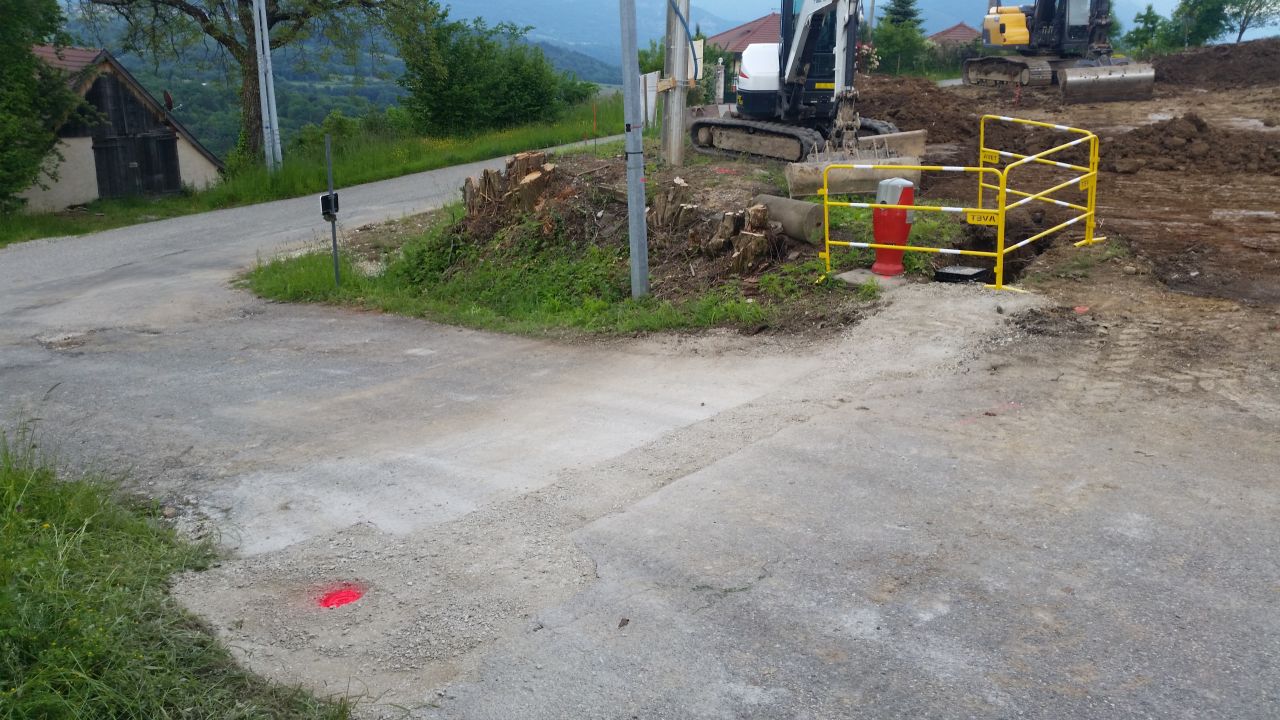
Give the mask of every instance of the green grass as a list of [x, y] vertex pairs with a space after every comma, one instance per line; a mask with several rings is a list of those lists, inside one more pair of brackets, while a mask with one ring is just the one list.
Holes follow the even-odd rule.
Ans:
[[352, 305], [472, 327], [524, 334], [542, 334], [564, 330], [615, 333], [718, 326], [747, 326], [769, 322], [777, 308], [744, 297], [739, 286], [730, 284], [683, 302], [630, 298], [628, 259], [624, 249], [574, 245], [532, 223], [508, 229], [487, 242], [476, 244], [454, 234], [451, 228], [460, 210], [455, 205], [425, 234], [408, 242], [382, 273], [362, 274], [347, 254], [340, 257], [343, 285], [335, 287], [330, 253], [318, 252], [260, 263], [244, 278], [248, 287], [258, 295], [274, 300]]
[[857, 296], [864, 301], [873, 301], [879, 299], [882, 293], [882, 289], [879, 283], [873, 278], [869, 278], [855, 288]]
[[[907, 244], [921, 247], [954, 248], [964, 239], [964, 224], [947, 213], [916, 211]], [[862, 242], [873, 241], [873, 229], [872, 210], [865, 208], [854, 208], [833, 206], [830, 210], [831, 226], [844, 238], [851, 237]], [[844, 270], [856, 268], [870, 267], [874, 262], [875, 250], [866, 248], [833, 248], [832, 259], [833, 270]], [[933, 277], [932, 253], [915, 252], [904, 252], [903, 263], [907, 275]], [[929, 205], [963, 205], [957, 202], [930, 199]], [[844, 201], [871, 202], [870, 198], [848, 198], [838, 198]]]
[[[336, 145], [334, 152], [334, 180], [340, 188], [505, 155], [525, 150], [549, 147], [622, 132], [622, 99], [619, 94], [596, 100], [597, 116], [593, 119], [592, 103], [574, 107], [556, 122], [534, 124], [462, 138], [410, 138], [358, 137]], [[263, 166], [241, 170], [208, 190], [167, 197], [96, 201], [81, 212], [12, 215], [0, 217], [0, 246], [43, 237], [83, 234], [153, 220], [322, 192], [327, 188], [323, 148], [286, 152], [283, 168], [271, 175]]]
[[166, 586], [173, 573], [204, 568], [214, 558], [209, 546], [184, 543], [155, 520], [154, 509], [123, 504], [112, 485], [102, 479], [63, 479], [42, 456], [27, 428], [9, 433], [0, 432], [0, 719], [27, 720], [98, 718], [347, 718], [349, 705], [322, 701], [301, 691], [273, 685], [236, 667], [227, 651], [169, 597]]

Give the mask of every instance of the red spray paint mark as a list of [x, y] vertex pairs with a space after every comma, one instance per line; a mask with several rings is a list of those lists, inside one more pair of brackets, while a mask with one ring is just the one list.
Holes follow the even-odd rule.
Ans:
[[320, 607], [327, 608], [337, 608], [354, 602], [360, 599], [363, 595], [363, 590], [353, 586], [345, 586], [340, 588], [326, 593], [319, 598], [317, 602]]

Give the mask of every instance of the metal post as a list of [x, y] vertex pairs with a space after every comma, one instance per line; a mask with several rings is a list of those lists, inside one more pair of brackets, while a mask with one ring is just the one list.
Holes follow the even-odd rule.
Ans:
[[266, 79], [266, 96], [269, 119], [270, 145], [277, 169], [282, 165], [281, 138], [274, 85], [274, 76], [271, 50], [270, 31], [268, 20], [266, 0], [259, 0], [258, 5], [260, 9], [262, 33], [260, 34], [263, 56], [265, 64], [262, 71]]
[[648, 295], [649, 289], [647, 246], [646, 206], [644, 178], [643, 135], [643, 119], [641, 115], [639, 66], [638, 59], [635, 0], [619, 0], [621, 23], [622, 62], [624, 87], [624, 122], [627, 171], [631, 282], [632, 298], [638, 298]]
[[266, 0], [254, 0], [253, 10], [254, 14], [255, 49], [257, 62], [258, 84], [263, 135], [263, 145], [265, 161], [269, 171], [273, 173], [276, 169], [273, 138], [270, 129], [270, 113], [267, 97], [266, 70], [266, 60], [264, 56], [262, 39], [267, 32], [263, 22], [263, 16], [259, 6]]
[[[667, 115], [664, 119], [664, 143], [666, 163], [680, 168], [683, 164], [685, 141], [685, 119], [690, 70], [690, 48], [684, 25], [677, 18], [674, 41], [669, 43], [672, 51], [671, 76], [675, 81], [675, 86], [668, 94]], [[690, 0], [675, 0], [681, 17], [688, 23]]]
[[725, 98], [724, 94], [725, 76], [725, 68], [723, 58], [718, 60], [715, 75], [715, 85], [714, 102], [718, 105], [723, 105]]
[[[340, 286], [340, 274], [339, 259], [336, 230], [336, 214], [332, 214], [330, 220], [331, 228], [332, 250], [332, 254], [335, 282], [335, 286]], [[328, 193], [332, 197], [334, 190], [333, 169], [331, 153], [331, 136], [326, 132], [325, 139], [325, 152], [328, 182]]]

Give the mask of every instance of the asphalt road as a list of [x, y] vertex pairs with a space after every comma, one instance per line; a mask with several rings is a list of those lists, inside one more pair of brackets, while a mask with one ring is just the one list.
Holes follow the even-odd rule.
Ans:
[[[566, 345], [346, 310], [266, 304], [230, 284], [257, 257], [324, 232], [312, 198], [179, 218], [90, 236], [21, 244], [0, 250], [0, 396], [11, 419], [39, 417], [43, 440], [72, 465], [128, 470], [131, 486], [175, 506], [181, 528], [215, 531], [231, 555], [218, 569], [177, 579], [175, 592], [259, 672], [326, 692], [361, 694], [368, 716], [451, 718], [1015, 718], [1271, 718], [1280, 710], [1276, 398], [1210, 389], [1165, 393], [1133, 372], [1145, 349], [1140, 337], [1030, 338], [1009, 318], [1040, 301], [973, 288], [916, 286], [896, 291], [875, 315], [839, 335], [811, 341], [719, 333]], [[343, 190], [345, 221], [352, 225], [423, 210], [447, 200], [479, 164]], [[344, 609], [318, 609], [317, 595], [347, 582], [365, 595]]]

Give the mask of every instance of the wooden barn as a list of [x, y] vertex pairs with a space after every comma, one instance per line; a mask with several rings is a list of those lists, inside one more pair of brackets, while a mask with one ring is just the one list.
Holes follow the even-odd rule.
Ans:
[[69, 83], [101, 114], [101, 122], [91, 125], [72, 121], [60, 129], [58, 150], [63, 159], [51, 155], [48, 162], [56, 167], [56, 181], [43, 176], [40, 182], [22, 193], [29, 212], [54, 211], [100, 199], [140, 195], [160, 195], [180, 192], [184, 186], [202, 190], [218, 180], [224, 165], [209, 151], [105, 49], [40, 46], [33, 51], [44, 62], [67, 73]]

